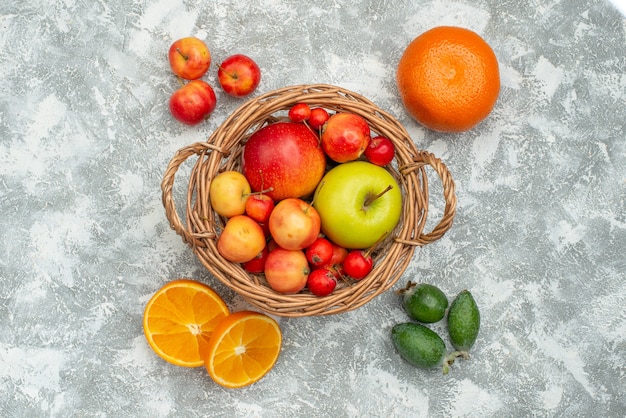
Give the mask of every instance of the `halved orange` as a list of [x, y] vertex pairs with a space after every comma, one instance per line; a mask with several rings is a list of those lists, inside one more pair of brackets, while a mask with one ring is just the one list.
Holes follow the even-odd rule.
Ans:
[[211, 336], [217, 324], [229, 315], [229, 310], [225, 303], [215, 291], [207, 285], [190, 279], [178, 279], [168, 283], [156, 292], [149, 301], [144, 311], [143, 322], [144, 332], [150, 346], [161, 358], [173, 364], [186, 367], [198, 367], [204, 364], [202, 353], [206, 351]]
[[262, 313], [249, 311], [242, 311], [231, 314], [221, 321], [214, 331], [205, 354], [205, 363], [208, 373], [215, 382], [225, 387], [232, 388], [237, 388], [249, 385], [259, 380], [268, 373], [277, 361], [282, 345], [282, 334], [278, 323], [272, 318]]

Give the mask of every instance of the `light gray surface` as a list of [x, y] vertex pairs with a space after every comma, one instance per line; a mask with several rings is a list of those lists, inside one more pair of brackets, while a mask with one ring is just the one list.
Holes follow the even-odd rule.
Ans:
[[[313, 2], [283, 1], [94, 1], [10, 0], [0, 5], [0, 232], [0, 416], [275, 417], [442, 416], [623, 416], [626, 405], [626, 276], [626, 139], [626, 19], [604, 1], [364, 1], [320, 0]], [[243, 390], [226, 390], [213, 383], [203, 369], [180, 369], [159, 359], [146, 344], [141, 325], [142, 311], [151, 294], [169, 280], [186, 275], [213, 285], [234, 311], [248, 307], [243, 299], [211, 278], [167, 223], [160, 199], [160, 183], [165, 166], [178, 148], [204, 139], [241, 103], [217, 90], [218, 108], [208, 121], [197, 127], [184, 127], [169, 116], [166, 100], [178, 84], [169, 70], [165, 53], [173, 40], [191, 34], [206, 40], [216, 62], [233, 52], [253, 56], [264, 72], [258, 94], [295, 83], [333, 83], [365, 95], [404, 123], [418, 147], [437, 154], [449, 166], [458, 188], [458, 213], [453, 227], [443, 239], [419, 250], [397, 288], [414, 277], [438, 285], [449, 295], [470, 288], [482, 310], [483, 325], [471, 361], [459, 361], [445, 378], [439, 371], [414, 370], [395, 354], [389, 338], [390, 326], [407, 319], [391, 290], [355, 312], [323, 318], [279, 319], [285, 343], [276, 367], [260, 382]], [[394, 69], [404, 47], [419, 33], [437, 25], [459, 25], [475, 30], [493, 46], [501, 66], [502, 90], [493, 114], [476, 129], [457, 135], [434, 133], [419, 126], [403, 111], [394, 82]], [[215, 66], [205, 79], [217, 87]]]

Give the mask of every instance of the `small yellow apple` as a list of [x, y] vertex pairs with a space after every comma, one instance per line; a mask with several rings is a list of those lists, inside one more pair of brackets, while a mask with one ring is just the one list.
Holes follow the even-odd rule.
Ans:
[[242, 173], [235, 171], [227, 171], [217, 174], [210, 183], [209, 196], [211, 205], [214, 211], [220, 215], [228, 218], [245, 213], [246, 202], [251, 192], [250, 184], [246, 178]]
[[220, 255], [229, 261], [236, 263], [244, 263], [253, 259], [262, 251], [266, 244], [266, 240], [262, 228], [256, 221], [245, 215], [236, 215], [229, 219], [218, 239], [217, 244], [217, 248]]

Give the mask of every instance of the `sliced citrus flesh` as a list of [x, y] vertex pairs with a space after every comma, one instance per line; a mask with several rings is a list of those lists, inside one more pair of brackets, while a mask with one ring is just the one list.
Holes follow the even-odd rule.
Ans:
[[161, 358], [175, 365], [187, 367], [198, 367], [204, 365], [202, 353], [206, 351], [208, 343], [215, 328], [221, 321], [229, 315], [229, 309], [219, 295], [208, 285], [189, 279], [177, 279], [166, 284], [153, 295], [147, 304], [144, 311], [143, 322], [144, 333], [150, 346]]
[[259, 380], [268, 373], [277, 361], [282, 345], [282, 334], [278, 323], [272, 318], [262, 313], [249, 311], [241, 311], [232, 314], [225, 318], [215, 329], [207, 350], [205, 354], [205, 363], [208, 373], [215, 382], [225, 387], [232, 388], [237, 388], [249, 385]]

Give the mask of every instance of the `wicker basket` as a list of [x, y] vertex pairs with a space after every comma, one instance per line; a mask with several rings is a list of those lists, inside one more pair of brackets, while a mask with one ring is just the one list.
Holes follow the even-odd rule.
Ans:
[[[202, 264], [220, 281], [241, 295], [252, 305], [270, 314], [293, 317], [335, 314], [352, 310], [365, 304], [394, 285], [404, 272], [411, 260], [415, 247], [428, 244], [442, 237], [452, 224], [456, 207], [455, 185], [447, 167], [437, 158], [430, 153], [418, 150], [406, 131], [396, 119], [360, 95], [336, 86], [317, 84], [286, 87], [254, 98], [240, 106], [210, 137], [207, 142], [194, 143], [177, 151], [166, 169], [162, 183], [162, 196], [166, 214], [171, 226], [191, 248]], [[297, 294], [287, 295], [277, 293], [270, 288], [262, 275], [250, 275], [238, 264], [228, 262], [216, 251], [217, 239], [225, 221], [212, 210], [208, 193], [211, 179], [219, 172], [227, 170], [240, 170], [241, 154], [244, 144], [252, 133], [283, 116], [290, 107], [300, 101], [315, 107], [325, 107], [329, 112], [346, 111], [358, 114], [369, 122], [373, 134], [387, 136], [396, 146], [396, 160], [390, 169], [403, 191], [403, 214], [400, 222], [393, 234], [377, 246], [373, 255], [375, 262], [374, 270], [361, 281], [340, 281], [333, 294], [319, 298], [305, 290]], [[442, 217], [430, 233], [423, 233], [428, 213], [429, 196], [426, 166], [431, 166], [441, 179], [445, 205]], [[173, 196], [174, 179], [180, 165], [192, 156], [197, 158], [191, 170], [187, 193], [185, 222], [179, 216]]]

